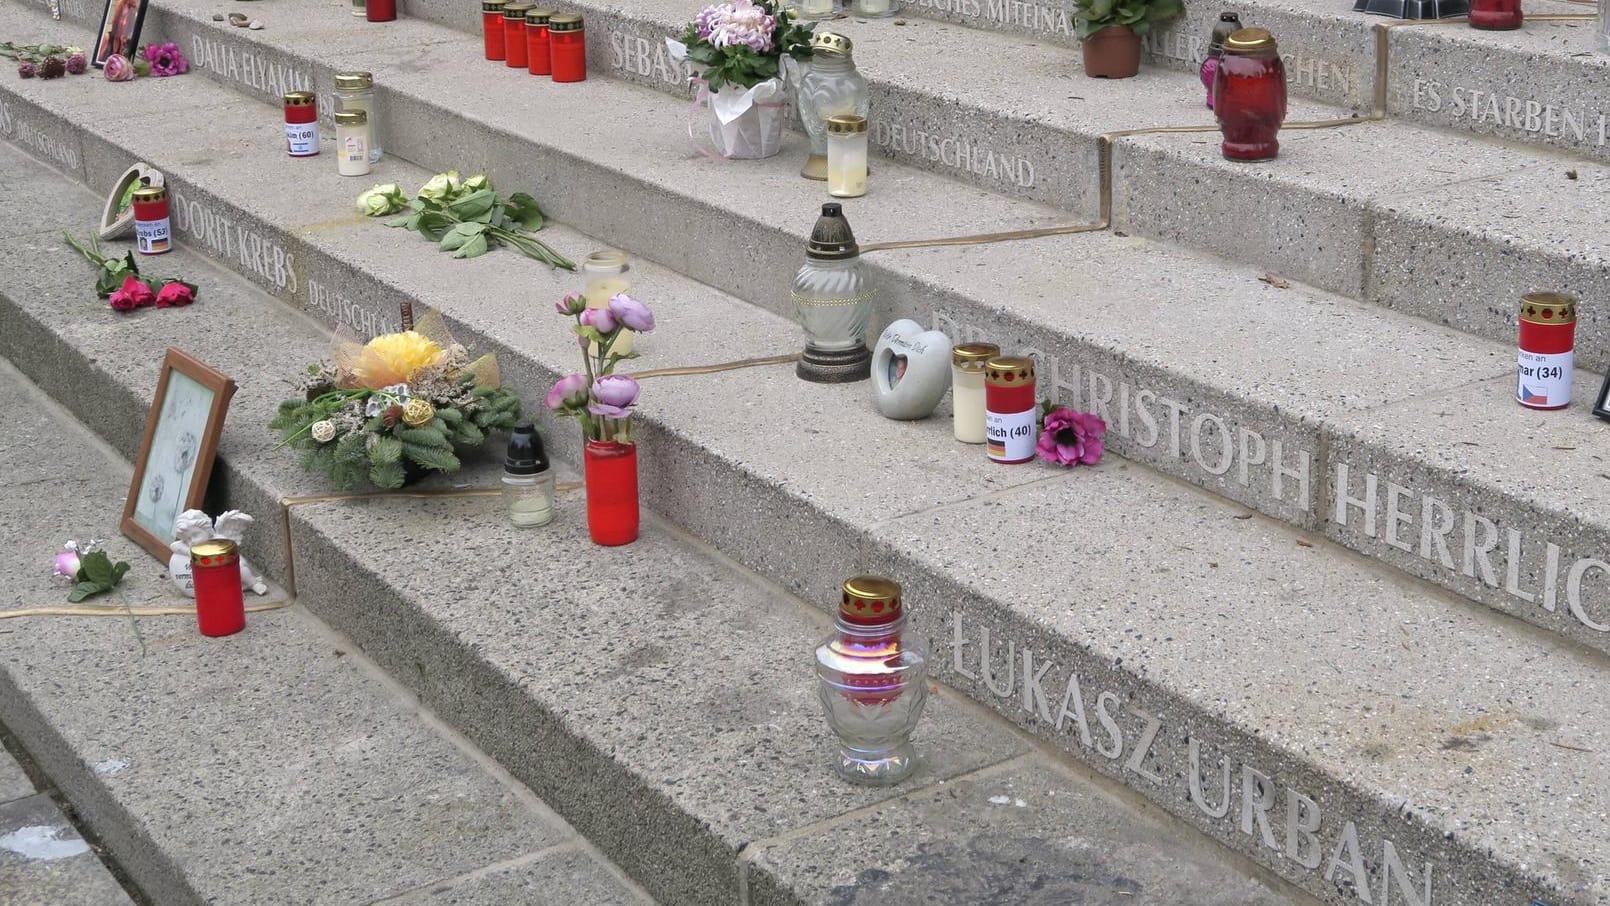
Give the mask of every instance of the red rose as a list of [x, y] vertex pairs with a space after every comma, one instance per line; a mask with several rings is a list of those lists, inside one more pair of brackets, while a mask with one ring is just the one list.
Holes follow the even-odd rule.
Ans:
[[194, 294], [190, 287], [180, 282], [175, 281], [165, 284], [155, 296], [155, 303], [157, 308], [178, 307], [186, 306], [194, 302]]
[[119, 311], [127, 311], [155, 304], [156, 296], [148, 285], [133, 276], [128, 276], [117, 291], [110, 294], [109, 301], [112, 308]]

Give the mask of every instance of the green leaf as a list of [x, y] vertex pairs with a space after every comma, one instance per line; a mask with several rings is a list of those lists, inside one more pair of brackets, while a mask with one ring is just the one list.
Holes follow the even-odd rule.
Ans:
[[131, 568], [127, 562], [119, 561], [114, 565], [113, 584], [118, 584]]
[[503, 207], [510, 220], [524, 230], [535, 231], [542, 229], [545, 222], [545, 216], [536, 200], [529, 193], [517, 192], [509, 196]]
[[72, 603], [79, 603], [92, 596], [110, 591], [110, 586], [105, 587], [93, 582], [83, 581], [74, 585], [68, 596], [68, 601]]
[[81, 581], [89, 581], [109, 589], [115, 584], [117, 578], [110, 560], [103, 551], [93, 551], [81, 557], [80, 568], [77, 578]]
[[479, 257], [489, 251], [490, 247], [486, 234], [482, 233], [466, 242], [457, 249], [451, 252], [451, 257], [463, 259]]
[[439, 248], [444, 251], [455, 251], [483, 234], [489, 228], [484, 223], [458, 223], [442, 237], [439, 243]]
[[410, 214], [387, 221], [385, 225], [389, 227], [401, 227], [413, 230], [417, 228], [417, 214]]
[[457, 217], [462, 220], [472, 220], [483, 217], [490, 219], [490, 214], [497, 200], [496, 194], [490, 189], [481, 189], [464, 195], [449, 203], [446, 207]]
[[416, 230], [429, 239], [438, 240], [457, 223], [451, 216], [439, 210], [428, 210], [417, 215]]

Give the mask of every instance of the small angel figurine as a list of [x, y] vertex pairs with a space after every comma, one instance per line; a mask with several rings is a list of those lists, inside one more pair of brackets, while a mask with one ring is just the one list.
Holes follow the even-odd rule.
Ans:
[[[254, 521], [253, 517], [241, 511], [230, 510], [222, 513], [216, 518], [214, 528], [215, 537], [224, 538], [234, 541], [239, 549], [243, 545], [243, 538], [247, 529]], [[241, 556], [239, 561], [243, 588], [247, 588], [256, 594], [263, 595], [268, 591], [267, 585], [258, 575], [245, 557]]]
[[214, 537], [212, 520], [202, 510], [184, 510], [175, 520], [176, 540], [170, 543], [170, 549], [173, 553], [168, 564], [170, 578], [181, 593], [187, 597], [194, 597], [194, 582], [191, 568], [190, 555], [191, 547]]
[[[223, 538], [234, 541], [240, 547], [246, 529], [254, 521], [252, 516], [233, 509], [220, 514], [215, 522], [201, 510], [186, 510], [177, 517], [175, 524], [176, 540], [169, 544], [173, 554], [169, 562], [170, 577], [180, 592], [188, 597], [194, 597], [194, 582], [190, 560], [191, 548], [195, 545], [214, 538]], [[242, 586], [259, 595], [267, 594], [267, 585], [242, 555], [240, 559]]]

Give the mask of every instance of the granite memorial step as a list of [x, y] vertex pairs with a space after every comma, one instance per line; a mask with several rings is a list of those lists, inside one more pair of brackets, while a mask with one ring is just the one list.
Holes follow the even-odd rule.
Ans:
[[[1088, 235], [968, 248], [910, 250], [869, 255], [883, 288], [882, 318], [908, 316], [935, 323], [958, 339], [983, 337], [1039, 354], [1044, 386], [1069, 403], [1106, 413], [1113, 450], [1334, 540], [1520, 618], [1601, 650], [1610, 645], [1610, 571], [1604, 567], [1606, 486], [1597, 446], [1602, 426], [1585, 414], [1597, 379], [1579, 376], [1576, 410], [1539, 414], [1513, 404], [1513, 354], [1508, 348], [1295, 285], [1284, 289], [1258, 280], [1258, 272], [1142, 240]], [[369, 335], [396, 323], [392, 301], [401, 295], [444, 308], [479, 336], [503, 346], [543, 377], [569, 365], [526, 346], [535, 337], [563, 355], [562, 335], [531, 315], [516, 322], [485, 314], [452, 275], [424, 266], [408, 240], [351, 214], [344, 197], [358, 188], [315, 162], [289, 160], [275, 151], [278, 124], [258, 106], [229, 107], [230, 92], [201, 80], [160, 83], [185, 142], [115, 123], [113, 97], [72, 85], [23, 87], [9, 101], [11, 136], [106, 185], [136, 157], [152, 161], [170, 173], [179, 234], [298, 306]], [[537, 188], [552, 214], [586, 220], [629, 249], [646, 250], [773, 309], [785, 310], [781, 286], [800, 261], [801, 225], [772, 214], [765, 232], [732, 241], [732, 218], [751, 217], [797, 186], [774, 160], [778, 189], [724, 192], [719, 209], [680, 194], [648, 196], [689, 217], [683, 230], [662, 230], [658, 220], [622, 216], [614, 179], [555, 166], [557, 177], [534, 185], [529, 166], [492, 169], [501, 185]], [[982, 207], [989, 196], [929, 197], [934, 178], [907, 171], [886, 175], [916, 207], [850, 206], [864, 241], [906, 227], [910, 218], [943, 225], [957, 216], [951, 202]], [[797, 330], [772, 318], [744, 339], [693, 350], [705, 361], [797, 349]], [[651, 295], [712, 295], [673, 274], [652, 270]], [[665, 181], [717, 186], [699, 165], [667, 157]], [[711, 248], [737, 240], [756, 250], [747, 268], [727, 268]], [[425, 173], [389, 158], [374, 177], [415, 185]], [[518, 288], [520, 299], [566, 291], [574, 281], [555, 279]], [[1399, 399], [1383, 399], [1382, 382], [1416, 385]], [[578, 257], [585, 239], [556, 240]], [[486, 159], [470, 148], [458, 165]]]
[[[1131, 903], [1224, 906], [1312, 906], [1317, 901], [1218, 846], [1118, 785], [1045, 751], [993, 713], [937, 686], [917, 739], [925, 764], [896, 789], [850, 787], [831, 774], [834, 741], [820, 713], [807, 653], [829, 631], [824, 615], [651, 518], [635, 545], [603, 552], [588, 542], [576, 495], [564, 495], [561, 520], [543, 530], [511, 529], [496, 499], [385, 500], [304, 505], [292, 510], [299, 607], [251, 617], [243, 635], [203, 641], [184, 618], [141, 622], [147, 658], [123, 621], [25, 622], [0, 639], [6, 653], [4, 714], [80, 792], [86, 812], [134, 835], [110, 841], [142, 860], [157, 902], [366, 902], [380, 890], [419, 890], [391, 902], [609, 904], [641, 901], [577, 888], [595, 872], [572, 864], [586, 853], [545, 815], [524, 791], [495, 786], [480, 763], [495, 758], [665, 904]], [[123, 317], [83, 295], [84, 273], [50, 263], [56, 235], [96, 215], [97, 201], [8, 149], [0, 153], [0, 190], [29, 202], [31, 230], [4, 237], [3, 353], [40, 378], [119, 450], [135, 450], [161, 347], [189, 349], [238, 379], [218, 468], [230, 504], [319, 489], [262, 427], [293, 374], [330, 344], [329, 335], [286, 306], [181, 247], [160, 262], [203, 285], [195, 307]], [[114, 538], [113, 551], [137, 564], [126, 591], [135, 605], [160, 592], [155, 566], [109, 528], [128, 476], [81, 429], [49, 411], [2, 369], [0, 386], [27, 427], [0, 447], [7, 474], [42, 477], [0, 503], [25, 565], [51, 554], [67, 522]], [[485, 754], [454, 750], [356, 663], [361, 648]], [[260, 519], [245, 550], [278, 575], [287, 573], [277, 518]], [[35, 566], [17, 565], [10, 607], [52, 591]], [[508, 868], [476, 871], [451, 893], [426, 878], [460, 873], [484, 861]], [[507, 287], [531, 262], [473, 271]], [[477, 462], [459, 480], [481, 486], [496, 482], [495, 463]], [[309, 828], [323, 807], [349, 820]], [[353, 855], [365, 859], [346, 877], [332, 871]], [[676, 315], [686, 304], [660, 307], [674, 337]], [[352, 634], [334, 637], [303, 608]]]
[[[46, 789], [38, 789], [15, 758], [0, 747], [0, 889], [9, 903], [35, 903], [53, 906], [130, 906], [134, 903], [95, 850]], [[11, 372], [0, 373], [0, 385]]]
[[[299, 606], [251, 615], [246, 632], [218, 641], [199, 636], [193, 616], [93, 618], [38, 615], [0, 620], [0, 717], [151, 904], [404, 904], [651, 906], [652, 901], [533, 795], [446, 728], [353, 648]], [[105, 538], [108, 555], [134, 565], [116, 596], [133, 609], [178, 603], [161, 565], [116, 530], [131, 471], [124, 462], [5, 362], [0, 362], [0, 390], [8, 401], [8, 434], [0, 443], [0, 464], [12, 481], [0, 505], [8, 534], [0, 612], [65, 604], [66, 591], [45, 569], [67, 536]], [[107, 906], [131, 902], [42, 795], [0, 806], [0, 902], [46, 906]], [[93, 217], [88, 200], [56, 179], [67, 203], [36, 212], [36, 227], [72, 225], [51, 215], [70, 212]], [[2, 185], [37, 169], [6, 152]], [[80, 326], [118, 327], [73, 305]], [[12, 337], [15, 320], [7, 314], [0, 332]]]
[[[1388, 120], [1359, 126], [1284, 133], [1281, 159], [1257, 166], [1223, 161], [1215, 133], [1129, 136], [1114, 150], [1113, 217], [1118, 230], [1197, 246], [1329, 290], [1407, 311], [1494, 339], [1511, 340], [1518, 297], [1539, 288], [1561, 289], [1589, 299], [1610, 297], [1610, 251], [1605, 242], [1607, 207], [1597, 202], [1610, 180], [1610, 166], [1571, 155]], [[288, 87], [329, 86], [334, 70], [361, 65], [375, 72], [388, 121], [386, 146], [426, 167], [449, 166], [465, 146], [512, 166], [553, 155], [601, 162], [623, 150], [689, 158], [687, 102], [669, 103], [599, 85], [559, 87], [480, 59], [480, 42], [459, 30], [411, 19], [372, 29], [334, 5], [304, 0], [298, 22], [253, 32], [213, 22], [209, 0], [176, 0], [152, 6], [149, 27], [186, 47], [202, 73], [272, 102]], [[973, 201], [955, 232], [979, 232], [999, 213], [1016, 229], [1029, 221], [1095, 219], [1099, 208], [1098, 135], [1153, 125], [1212, 125], [1195, 76], [1157, 69], [1136, 79], [1085, 86], [1070, 80], [1068, 51], [1007, 36], [930, 22], [921, 29], [847, 21], [841, 25], [866, 48], [860, 61], [876, 87], [874, 139], [898, 160], [1008, 196], [1049, 204], [1045, 215]], [[652, 5], [626, 12], [593, 11], [593, 70], [685, 94], [684, 75], [645, 58], [646, 47], [660, 54], [672, 12]], [[1610, 362], [1610, 346], [1585, 322], [1581, 354], [1596, 368]], [[666, 166], [632, 163], [630, 177], [663, 192]], [[1345, 111], [1304, 101], [1293, 106], [1292, 120], [1345, 116]], [[995, 71], [1001, 59], [1014, 60], [1013, 79], [979, 82], [972, 74]], [[595, 121], [574, 115], [582, 106], [621, 126], [602, 137]], [[892, 181], [880, 174], [869, 202], [886, 197]], [[437, 139], [441, 123], [451, 123], [461, 145]], [[677, 183], [676, 193], [713, 194], [706, 185]], [[478, 15], [471, 4], [453, 4], [466, 22]], [[804, 153], [790, 148], [783, 156], [796, 168]], [[610, 233], [610, 224], [590, 225], [565, 217], [597, 233]], [[901, 232], [922, 231], [916, 218], [906, 218]], [[796, 193], [813, 197], [819, 188], [806, 183]], [[797, 224], [809, 218], [779, 206]]]
[[[983, 704], [1329, 903], [1604, 903], [1603, 837], [1586, 829], [1603, 813], [1604, 726], [1581, 696], [1604, 680], [1605, 659], [1343, 552], [1328, 543], [1119, 460], [1069, 474], [995, 467], [951, 442], [948, 423], [893, 424], [870, 413], [863, 386], [804, 385], [784, 365], [648, 386], [641, 426], [644, 502], [732, 558], [812, 602], [828, 601], [839, 577], [870, 568], [906, 582], [941, 674]], [[542, 795], [634, 875], [667, 881], [576, 815], [613, 815], [573, 787], [545, 786], [517, 741], [554, 729], [553, 718], [508, 707], [509, 682], [573, 716], [566, 725], [615, 757], [674, 766], [660, 797], [628, 784], [629, 802], [688, 804], [689, 719], [650, 697], [655, 685], [700, 672], [663, 667], [673, 644], [627, 655], [663, 668], [644, 680], [594, 691], [582, 656], [563, 655], [558, 677], [519, 659], [517, 625], [530, 606], [523, 581], [570, 587], [519, 568], [486, 577], [487, 601], [461, 602], [431, 572], [394, 569], [419, 543], [402, 516], [334, 505], [294, 511], [298, 573], [309, 586], [342, 588], [322, 613]], [[74, 274], [20, 266], [67, 253], [54, 234], [18, 236], [5, 247], [6, 353], [122, 448], [132, 447], [152, 366], [147, 348], [165, 343], [204, 349], [226, 370], [273, 380], [317, 352], [317, 339], [298, 341], [294, 317], [260, 294], [215, 299], [206, 319], [132, 319], [87, 331]], [[394, 300], [406, 294], [446, 310], [474, 345], [506, 355], [505, 374], [533, 400], [574, 355], [544, 301], [566, 281], [506, 252], [447, 267], [409, 238], [338, 214], [297, 232], [295, 265], [305, 283], [319, 254], [364, 268], [333, 287], [336, 298]], [[731, 348], [755, 355], [792, 341], [783, 319], [645, 265], [635, 279], [660, 308], [661, 327], [641, 345], [655, 365], [693, 364]], [[255, 429], [283, 389], [270, 385], [238, 399], [222, 472], [232, 500], [275, 499], [253, 476], [260, 469], [282, 488], [307, 484]], [[198, 171], [231, 174], [237, 199], [286, 180], [217, 104], [172, 108], [178, 130], [188, 109], [205, 110], [236, 152], [191, 146], [175, 192], [195, 192]], [[578, 630], [543, 643], [592, 645], [666, 604], [627, 606], [627, 623], [577, 623], [624, 616], [596, 602], [600, 590], [630, 596], [643, 586], [629, 563], [607, 583], [578, 588], [565, 615]], [[772, 703], [721, 718], [738, 727], [763, 725], [798, 666], [781, 667], [769, 627], [730, 654]], [[725, 780], [717, 792], [720, 819], [668, 824], [716, 854], [692, 860], [709, 877], [730, 878], [734, 844], [748, 837]], [[308, 173], [300, 197], [253, 198], [273, 211], [298, 210], [303, 225], [345, 205], [335, 177]], [[782, 595], [747, 583], [720, 600], [723, 633], [744, 632], [729, 613], [768, 606]], [[243, 248], [285, 248], [286, 236], [243, 216], [228, 226]], [[50, 210], [61, 190], [26, 177], [13, 192], [29, 209]], [[962, 728], [926, 738], [976, 754], [988, 748]], [[498, 560], [446, 543], [428, 554], [482, 567]], [[117, 156], [84, 130], [83, 162]], [[569, 425], [549, 432], [558, 450], [575, 451]], [[708, 624], [666, 636], [708, 644]], [[508, 655], [497, 684], [476, 665]], [[700, 577], [688, 585], [695, 598], [726, 587]], [[562, 249], [584, 240], [557, 226], [550, 235]], [[793, 761], [777, 768], [794, 786], [807, 781]], [[534, 721], [501, 738], [513, 712]], [[266, 349], [259, 317], [280, 320]], [[627, 554], [660, 550], [655, 531]], [[487, 529], [493, 555], [514, 543]], [[381, 173], [420, 175], [394, 160]], [[778, 433], [778, 412], [803, 430]], [[799, 749], [785, 739], [765, 752]], [[282, 541], [269, 526], [260, 543]]]

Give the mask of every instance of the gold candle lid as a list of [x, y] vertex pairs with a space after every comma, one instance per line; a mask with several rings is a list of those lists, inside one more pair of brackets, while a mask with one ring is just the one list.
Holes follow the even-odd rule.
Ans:
[[953, 364], [969, 371], [983, 371], [987, 360], [1000, 354], [999, 348], [996, 344], [980, 343], [970, 343], [953, 346], [952, 355]]
[[359, 110], [357, 111], [344, 111], [336, 113], [333, 118], [336, 125], [341, 126], [358, 126], [367, 124], [367, 112]]
[[334, 78], [335, 87], [339, 90], [359, 90], [371, 88], [373, 83], [371, 73], [363, 71], [339, 73]]
[[514, 3], [507, 3], [503, 8], [503, 15], [505, 19], [517, 20], [524, 21], [527, 12], [533, 8], [533, 4], [516, 2]]
[[862, 116], [851, 114], [830, 116], [827, 120], [827, 133], [835, 135], [852, 135], [865, 133], [868, 127], [867, 119]]
[[166, 197], [165, 187], [161, 186], [144, 186], [135, 190], [132, 195], [132, 201], [141, 202], [152, 202], [161, 200]]
[[481, 8], [483, 12], [501, 13], [508, 0], [482, 0]]
[[848, 622], [867, 624], [878, 624], [891, 622], [902, 615], [901, 586], [893, 580], [881, 576], [861, 575], [843, 581], [840, 614]]
[[1533, 292], [1523, 296], [1520, 319], [1525, 322], [1543, 325], [1553, 325], [1574, 323], [1576, 319], [1577, 298], [1569, 294], [1558, 292]]
[[583, 21], [582, 16], [574, 14], [559, 14], [551, 17], [549, 21], [550, 31], [559, 32], [579, 31], [583, 29]]
[[525, 12], [525, 17], [528, 24], [546, 25], [555, 13], [552, 9], [536, 8], [535, 7]]
[[853, 45], [850, 38], [834, 32], [824, 31], [813, 34], [810, 45], [813, 53], [843, 56], [847, 57], [851, 55]]
[[314, 93], [306, 91], [294, 91], [286, 93], [283, 97], [284, 104], [288, 106], [310, 106], [315, 104], [315, 97]]
[[206, 567], [211, 566], [226, 565], [235, 561], [238, 555], [236, 542], [226, 539], [211, 539], [191, 546], [190, 557], [192, 565]]
[[1275, 39], [1267, 29], [1259, 27], [1241, 29], [1232, 33], [1225, 41], [1224, 48], [1226, 53], [1257, 53], [1274, 50], [1276, 46]]
[[1017, 356], [994, 356], [986, 361], [986, 381], [990, 384], [1009, 387], [1023, 386], [1034, 381], [1035, 375], [1033, 358]]

